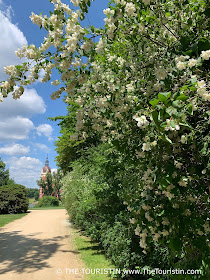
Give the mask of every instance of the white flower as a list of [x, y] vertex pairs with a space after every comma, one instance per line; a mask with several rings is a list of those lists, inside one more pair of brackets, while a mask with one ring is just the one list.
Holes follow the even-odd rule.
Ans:
[[157, 144], [157, 141], [153, 141], [152, 143], [151, 141], [152, 146], [154, 146], [154, 148]]
[[134, 90], [134, 87], [132, 83], [128, 84], [126, 86], [127, 91], [130, 92]]
[[4, 72], [9, 75], [15, 75], [17, 71], [16, 72], [16, 67], [13, 65], [9, 65], [11, 66], [5, 66], [4, 68]]
[[169, 235], [169, 232], [166, 230], [165, 229], [162, 233], [163, 236], [165, 236]]
[[133, 219], [130, 219], [130, 223], [133, 224], [137, 223], [136, 222], [135, 218], [131, 218]]
[[151, 218], [148, 212], [145, 213], [145, 217], [149, 222], [153, 221], [153, 220], [152, 216]]
[[145, 151], [149, 151], [150, 149], [150, 144], [148, 143], [143, 143], [142, 150]]
[[145, 239], [141, 239], [140, 244], [139, 242], [140, 247], [146, 249], [147, 247], [147, 245]]
[[72, 2], [74, 6], [79, 6], [80, 2], [80, 0], [71, 0], [71, 2]]
[[150, 210], [152, 208], [148, 205], [145, 205], [144, 203], [140, 206], [145, 210]]
[[169, 186], [168, 184], [167, 191], [169, 191], [170, 193], [171, 190], [175, 188], [176, 187], [172, 184], [170, 184]]
[[188, 183], [187, 182], [187, 181], [183, 179], [184, 180], [181, 180], [177, 183], [181, 186], [186, 187]]
[[169, 225], [170, 223], [168, 219], [166, 218], [164, 218], [164, 220], [162, 222], [163, 225]]
[[210, 50], [205, 50], [207, 51], [202, 51], [201, 56], [204, 60], [209, 60], [210, 56]]
[[188, 65], [190, 68], [196, 65], [197, 61], [198, 60], [192, 59], [191, 58], [188, 62]]
[[162, 67], [158, 67], [160, 68], [156, 70], [156, 75], [158, 79], [159, 80], [163, 80], [167, 77], [168, 73], [167, 73], [166, 69], [165, 69], [161, 66]]
[[99, 43], [97, 45], [96, 49], [95, 49], [98, 54], [102, 54], [104, 49], [104, 44], [102, 38], [100, 38]]
[[134, 116], [133, 119], [135, 119], [137, 122], [137, 126], [141, 128], [144, 128], [149, 125], [149, 121], [145, 118], [147, 117], [143, 115], [140, 117]]
[[136, 157], [139, 158], [144, 158], [145, 156], [144, 152], [142, 152], [136, 151]]
[[125, 11], [128, 15], [132, 16], [136, 15], [135, 14], [136, 9], [134, 4], [132, 3], [127, 3], [125, 7]]
[[183, 144], [187, 143], [186, 142], [186, 137], [187, 136], [183, 135], [182, 134], [180, 142]]
[[191, 202], [195, 202], [196, 200], [197, 199], [191, 196], [188, 196], [187, 199]]
[[177, 161], [175, 161], [175, 167], [177, 167], [178, 169], [182, 169], [181, 168], [183, 164]]
[[144, 25], [140, 24], [139, 25], [139, 33], [142, 33], [143, 32], [145, 28]]
[[202, 81], [198, 81], [197, 84], [199, 88], [205, 88], [206, 86], [206, 84], [204, 80], [200, 80]]
[[17, 49], [19, 50], [15, 51], [16, 56], [20, 58], [24, 57], [24, 54], [23, 54], [21, 49]]
[[103, 12], [106, 16], [109, 15], [114, 15], [115, 11], [110, 9], [111, 8], [106, 8], [108, 9], [104, 9]]
[[141, 229], [139, 225], [138, 224], [135, 230], [135, 235], [139, 236], [140, 235], [140, 231]]
[[180, 70], [184, 70], [186, 67], [186, 66], [185, 62], [183, 62], [179, 61], [176, 66], [178, 66], [176, 67]]
[[32, 12], [31, 16], [30, 17], [31, 21], [35, 24], [36, 24], [41, 27], [42, 25], [42, 20], [43, 20], [41, 16], [37, 15]]
[[191, 211], [188, 209], [186, 209], [186, 211], [184, 213], [185, 216], [190, 216], [191, 215]]
[[60, 83], [60, 81], [59, 80], [53, 80], [55, 81], [51, 82], [51, 86], [52, 85], [58, 86]]
[[159, 237], [160, 239], [160, 234], [158, 233], [156, 233], [153, 238], [154, 241], [158, 242]]

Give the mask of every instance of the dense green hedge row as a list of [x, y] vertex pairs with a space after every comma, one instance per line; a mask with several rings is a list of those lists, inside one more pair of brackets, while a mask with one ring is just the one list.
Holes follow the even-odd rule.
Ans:
[[59, 201], [57, 197], [51, 196], [44, 196], [44, 197], [40, 199], [37, 206], [40, 207], [57, 206], [59, 205]]
[[17, 184], [12, 184], [14, 185], [6, 185], [0, 186], [0, 214], [22, 213], [23, 213], [28, 210], [29, 200], [27, 196], [27, 192], [25, 187], [21, 185]]
[[[108, 145], [102, 145], [95, 148], [90, 149], [86, 155], [73, 163], [73, 171], [67, 174], [63, 179], [64, 203], [71, 219], [75, 225], [83, 229], [94, 240], [99, 242], [102, 246], [106, 254], [113, 262], [117, 268], [124, 269], [134, 269], [140, 267], [159, 268], [166, 269], [170, 267], [170, 262], [168, 257], [169, 252], [165, 247], [154, 243], [151, 252], [145, 256], [139, 244], [139, 239], [135, 234], [135, 226], [129, 222], [130, 214], [123, 202], [123, 197], [126, 192], [125, 184], [129, 182], [128, 186], [137, 179], [136, 176], [138, 167], [131, 165], [129, 168], [120, 157], [119, 153]], [[137, 276], [132, 276], [132, 279], [140, 279], [138, 274]], [[153, 276], [153, 279], [164, 279], [157, 276]], [[148, 275], [144, 275], [141, 279], [148, 279]]]

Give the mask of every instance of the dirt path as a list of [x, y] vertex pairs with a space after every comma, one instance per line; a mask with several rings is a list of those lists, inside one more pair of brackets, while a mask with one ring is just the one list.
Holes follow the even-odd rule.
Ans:
[[71, 280], [82, 279], [82, 273], [78, 271], [84, 267], [77, 253], [73, 248], [71, 242], [72, 230], [68, 222], [68, 217], [64, 209], [59, 209], [57, 210], [33, 210], [28, 215], [5, 226], [0, 229], [0, 280]]

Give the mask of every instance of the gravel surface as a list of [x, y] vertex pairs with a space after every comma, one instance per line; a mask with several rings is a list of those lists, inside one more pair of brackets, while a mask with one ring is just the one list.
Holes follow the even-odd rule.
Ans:
[[54, 209], [52, 210], [30, 210], [30, 213], [21, 219], [11, 222], [0, 229], [0, 280], [71, 280], [82, 279], [83, 277], [81, 270], [84, 266], [80, 259], [79, 254], [73, 247], [71, 243], [72, 235], [73, 231], [68, 221], [68, 216], [65, 209]]

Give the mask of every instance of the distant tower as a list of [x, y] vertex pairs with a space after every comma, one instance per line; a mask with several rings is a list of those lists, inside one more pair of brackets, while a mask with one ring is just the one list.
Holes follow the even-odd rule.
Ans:
[[[46, 179], [46, 175], [47, 173], [51, 173], [51, 170], [49, 166], [48, 154], [45, 162], [45, 165], [42, 169], [41, 173], [41, 177], [44, 181]], [[42, 187], [40, 187], [39, 194], [39, 198], [42, 198], [44, 194], [43, 193]]]

